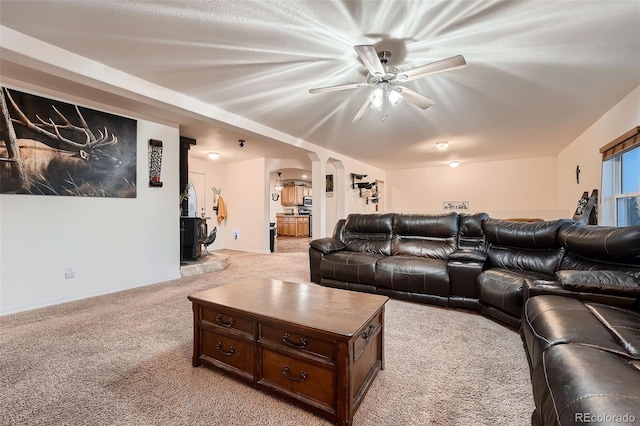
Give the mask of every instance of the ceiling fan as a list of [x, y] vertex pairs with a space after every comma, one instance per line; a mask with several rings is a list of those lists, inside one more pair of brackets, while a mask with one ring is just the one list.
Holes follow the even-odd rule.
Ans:
[[370, 109], [383, 112], [383, 122], [388, 115], [388, 105], [397, 106], [403, 99], [423, 109], [427, 109], [436, 102], [400, 84], [406, 82], [418, 79], [434, 74], [464, 67], [466, 62], [463, 56], [459, 55], [424, 65], [405, 71], [400, 71], [396, 68], [386, 64], [392, 53], [385, 51], [377, 52], [373, 45], [356, 45], [354, 49], [368, 70], [367, 82], [357, 83], [310, 89], [308, 93], [312, 94], [369, 87], [374, 89], [368, 97], [351, 122], [360, 121]]

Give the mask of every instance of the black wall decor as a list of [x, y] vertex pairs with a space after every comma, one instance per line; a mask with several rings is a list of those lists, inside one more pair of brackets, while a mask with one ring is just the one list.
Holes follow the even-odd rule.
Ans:
[[136, 155], [137, 121], [107, 113], [2, 87], [0, 93], [0, 193], [131, 198], [136, 197]]
[[163, 144], [161, 140], [150, 139], [149, 142], [148, 152], [149, 170], [149, 187], [162, 187], [163, 185], [160, 178], [161, 176], [162, 156]]
[[326, 174], [326, 192], [329, 193], [333, 192], [334, 190], [334, 183], [333, 176], [332, 174], [328, 174], [327, 176]]

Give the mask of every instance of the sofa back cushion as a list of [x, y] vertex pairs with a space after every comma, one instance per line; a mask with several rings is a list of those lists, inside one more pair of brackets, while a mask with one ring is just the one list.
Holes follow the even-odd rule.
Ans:
[[338, 240], [343, 242], [344, 238], [344, 231], [345, 227], [346, 219], [339, 219], [336, 223], [332, 235], [333, 238]]
[[391, 253], [391, 237], [394, 214], [390, 213], [388, 214], [352, 214], [347, 217], [342, 235], [342, 240], [345, 245], [347, 250], [369, 253], [374, 253], [389, 256]]
[[507, 269], [531, 271], [549, 275], [553, 275], [558, 268], [563, 252], [558, 237], [558, 231], [568, 220], [545, 221], [539, 222], [514, 222], [488, 218], [483, 221], [483, 228], [487, 241], [490, 245], [488, 251], [488, 259], [492, 267]]
[[453, 213], [441, 215], [413, 214], [396, 214], [393, 221], [393, 236], [390, 250], [393, 255], [416, 256], [447, 260], [449, 254], [457, 248], [458, 224], [458, 213]]
[[618, 270], [632, 272], [636, 276], [640, 276], [640, 226], [618, 227], [587, 225], [580, 223], [574, 222], [561, 228], [559, 232], [559, 241], [565, 249], [565, 256], [561, 262], [560, 269], [593, 270]]
[[486, 251], [487, 242], [482, 227], [482, 222], [490, 216], [486, 213], [479, 213], [473, 214], [459, 213], [459, 224], [458, 247], [460, 249], [469, 249]]

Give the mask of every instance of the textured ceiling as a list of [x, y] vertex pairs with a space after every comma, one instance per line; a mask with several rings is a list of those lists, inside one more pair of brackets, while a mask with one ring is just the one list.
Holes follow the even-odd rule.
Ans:
[[[192, 97], [277, 130], [387, 170], [443, 164], [455, 159], [464, 163], [557, 154], [640, 83], [640, 1], [301, 1], [294, 0], [228, 1], [0, 1], [0, 21], [2, 25]], [[358, 123], [350, 122], [371, 90], [366, 88], [346, 91], [309, 95], [309, 88], [366, 81], [366, 71], [352, 47], [359, 44], [370, 44], [393, 53], [389, 63], [403, 70], [460, 54], [466, 58], [467, 67], [406, 83], [408, 87], [436, 101], [427, 111], [405, 102], [393, 110], [385, 122], [373, 111]], [[237, 139], [243, 137], [242, 131], [182, 121], [182, 133], [198, 140], [198, 151], [237, 152]], [[278, 145], [249, 134], [247, 142], [273, 150]], [[450, 141], [450, 149], [440, 153], [433, 144], [441, 139]]]

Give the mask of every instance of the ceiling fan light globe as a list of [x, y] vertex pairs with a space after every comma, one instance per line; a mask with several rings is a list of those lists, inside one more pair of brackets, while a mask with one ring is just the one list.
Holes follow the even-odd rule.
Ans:
[[372, 109], [377, 111], [381, 111], [382, 109], [384, 92], [382, 88], [376, 88], [370, 96], [371, 108]]
[[393, 107], [395, 107], [402, 102], [403, 98], [399, 91], [395, 90], [391, 90], [388, 94], [388, 99], [390, 103]]

